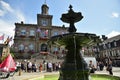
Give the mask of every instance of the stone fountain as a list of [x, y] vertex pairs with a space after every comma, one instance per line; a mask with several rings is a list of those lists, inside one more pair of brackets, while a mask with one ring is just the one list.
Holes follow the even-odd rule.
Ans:
[[80, 50], [81, 50], [83, 46], [88, 45], [90, 45], [87, 43], [91, 42], [95, 43], [96, 42], [99, 40], [99, 37], [94, 34], [84, 33], [76, 33], [77, 28], [76, 30], [74, 23], [78, 22], [79, 21], [84, 17], [82, 15], [79, 11], [78, 13], [73, 11], [72, 6], [70, 5], [68, 13], [64, 14], [62, 14], [61, 20], [64, 22], [71, 24], [70, 25], [68, 29], [68, 32], [70, 32], [65, 34], [54, 36], [49, 40], [51, 41], [56, 43], [56, 42], [60, 44], [65, 46], [66, 50], [67, 50], [65, 59], [60, 70], [60, 72], [59, 79], [57, 80], [89, 80], [89, 69], [87, 64], [84, 60], [80, 52]]

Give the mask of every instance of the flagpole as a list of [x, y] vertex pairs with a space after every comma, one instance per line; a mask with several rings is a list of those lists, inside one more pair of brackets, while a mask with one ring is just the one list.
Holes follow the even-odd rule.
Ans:
[[4, 38], [5, 34], [3, 32], [3, 37], [2, 42], [4, 45]]

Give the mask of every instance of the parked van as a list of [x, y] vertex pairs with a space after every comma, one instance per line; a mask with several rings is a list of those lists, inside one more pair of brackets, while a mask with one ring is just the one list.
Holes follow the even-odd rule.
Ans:
[[88, 67], [91, 60], [92, 62], [97, 69], [97, 62], [95, 57], [83, 57], [86, 62], [88, 65]]

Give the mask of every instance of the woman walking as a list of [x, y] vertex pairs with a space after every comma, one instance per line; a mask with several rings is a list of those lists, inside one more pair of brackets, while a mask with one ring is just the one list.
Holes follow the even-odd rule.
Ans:
[[109, 74], [112, 75], [113, 75], [112, 68], [112, 61], [111, 60], [108, 62], [107, 71], [109, 71]]

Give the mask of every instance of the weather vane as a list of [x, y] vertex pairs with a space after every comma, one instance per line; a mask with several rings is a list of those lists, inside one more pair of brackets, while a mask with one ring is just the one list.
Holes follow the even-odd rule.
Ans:
[[46, 0], [44, 2], [46, 5]]

